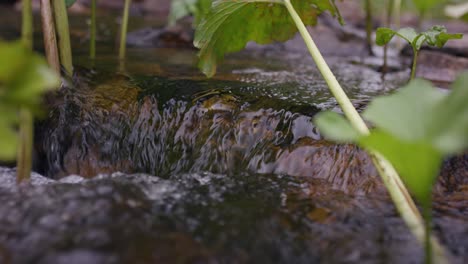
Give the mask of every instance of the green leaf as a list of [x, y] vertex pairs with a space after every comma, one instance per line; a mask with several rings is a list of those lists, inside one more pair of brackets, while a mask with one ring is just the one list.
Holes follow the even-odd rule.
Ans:
[[65, 0], [65, 3], [67, 8], [72, 6], [76, 1], [77, 0]]
[[320, 131], [327, 139], [342, 143], [346, 143], [355, 142], [359, 139], [359, 134], [343, 116], [337, 113], [329, 111], [325, 111], [318, 114], [314, 117], [314, 124], [318, 127]]
[[378, 130], [374, 130], [369, 136], [361, 138], [359, 142], [364, 148], [376, 151], [383, 155], [395, 168], [399, 173], [405, 184], [417, 199], [423, 203], [427, 202], [430, 198], [433, 186], [442, 162], [442, 154], [436, 149], [429, 144], [424, 142], [409, 142], [399, 139], [388, 133]]
[[468, 103], [468, 90], [466, 84], [468, 80], [468, 74], [464, 73], [453, 85], [452, 93], [449, 95], [442, 91], [433, 87], [429, 82], [422, 80], [417, 80], [413, 81], [393, 95], [378, 98], [374, 100], [364, 112], [363, 116], [377, 127], [404, 141], [415, 142], [426, 142], [444, 154], [453, 154], [459, 152], [468, 147]]
[[432, 111], [434, 121], [430, 129], [432, 131], [433, 144], [444, 153], [449, 154], [458, 153], [468, 148], [468, 72], [464, 72], [453, 84], [451, 93]]
[[[200, 50], [199, 55], [200, 61], [199, 66], [204, 73], [209, 77], [213, 76], [216, 71], [217, 63], [223, 59], [225, 54], [242, 50], [249, 41], [254, 41], [260, 44], [268, 44], [274, 42], [283, 42], [293, 37], [297, 31], [297, 29], [286, 8], [277, 0], [265, 1], [267, 0], [215, 0], [209, 12], [204, 19], [198, 26], [196, 30], [194, 44]], [[328, 11], [339, 18], [339, 14], [333, 0], [291, 0], [292, 4], [298, 12], [303, 22], [307, 25], [315, 25], [317, 21], [317, 15], [324, 11]]]
[[401, 139], [409, 141], [417, 141], [428, 137], [430, 125], [434, 120], [431, 114], [435, 106], [441, 102], [447, 94], [442, 91], [433, 88], [430, 82], [420, 79], [416, 79], [408, 84], [407, 86], [399, 89], [397, 93], [389, 96], [378, 97], [371, 102], [363, 114], [364, 118], [372, 122], [377, 127], [384, 130]]
[[444, 46], [448, 40], [455, 39], [461, 39], [463, 36], [463, 34], [451, 34], [447, 33], [447, 31], [445, 27], [441, 26], [435, 26], [433, 27], [427, 31], [422, 33], [425, 37], [426, 42], [431, 46], [435, 46], [440, 48]]
[[440, 48], [444, 46], [448, 40], [457, 39], [461, 39], [464, 35], [459, 33], [453, 34], [449, 34], [444, 26], [434, 26], [426, 31], [418, 34], [413, 28], [403, 28], [397, 31], [395, 31], [389, 28], [378, 28], [376, 32], [376, 44], [382, 46], [388, 44], [395, 35], [396, 35], [407, 41], [415, 50], [419, 50], [424, 43], [426, 43], [430, 46], [434, 46]]
[[385, 28], [381, 27], [382, 28], [378, 28], [376, 32], [376, 44], [380, 46], [383, 46], [389, 43], [395, 35], [396, 33], [395, 31], [389, 28]]
[[372, 122], [375, 128], [371, 130], [369, 135], [355, 136], [349, 123], [336, 113], [321, 113], [315, 119], [315, 123], [326, 137], [339, 142], [346, 142], [353, 141], [366, 149], [376, 151], [381, 154], [392, 163], [410, 190], [420, 202], [426, 203], [430, 199], [431, 190], [444, 155], [449, 155], [461, 152], [468, 148], [468, 72], [461, 75], [454, 84], [450, 93], [434, 88], [429, 82], [417, 79], [400, 89], [393, 95], [383, 96], [373, 100], [363, 114], [365, 119]]
[[3, 83], [9, 82], [12, 78], [20, 74], [21, 70], [27, 62], [29, 53], [26, 48], [21, 45], [17, 41], [17, 44], [11, 44], [4, 42], [0, 41], [0, 58], [2, 58], [0, 62], [0, 82]]
[[9, 94], [8, 99], [20, 104], [31, 106], [35, 106], [39, 104], [40, 100], [40, 95], [49, 90], [57, 88], [60, 84], [55, 72], [51, 70], [43, 59], [36, 55], [30, 58], [28, 64], [23, 67], [21, 75], [10, 82], [8, 84], [11, 90]]

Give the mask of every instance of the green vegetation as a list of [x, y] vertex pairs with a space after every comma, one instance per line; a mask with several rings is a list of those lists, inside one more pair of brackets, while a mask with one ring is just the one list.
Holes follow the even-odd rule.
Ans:
[[[430, 239], [429, 225], [424, 226], [422, 219], [411, 198], [393, 167], [388, 161], [392, 162], [415, 194], [416, 198], [423, 202], [426, 207], [431, 202], [427, 197], [427, 192], [422, 192], [432, 186], [442, 156], [448, 152], [437, 152], [432, 145], [418, 142], [403, 143], [386, 131], [370, 131], [352, 105], [323, 58], [305, 26], [316, 24], [316, 15], [324, 11], [328, 11], [336, 17], [340, 17], [333, 1], [318, 1], [262, 0], [255, 1], [241, 0], [239, 1], [214, 1], [210, 11], [206, 14], [205, 18], [197, 27], [194, 45], [200, 49], [199, 55], [200, 59], [199, 68], [209, 77], [213, 76], [216, 71], [217, 63], [222, 60], [225, 54], [243, 49], [248, 41], [254, 41], [260, 44], [266, 44], [277, 41], [285, 41], [292, 37], [298, 30], [331, 91], [342, 108], [349, 122], [331, 122], [334, 126], [320, 126], [330, 135], [336, 134], [343, 139], [363, 138], [360, 142], [366, 146], [397, 208], [413, 233], [421, 242], [427, 241], [427, 254], [431, 255], [431, 244], [435, 249], [435, 260], [439, 263], [446, 262], [444, 251], [436, 239]], [[435, 27], [430, 30], [417, 35], [414, 30], [405, 29], [397, 32], [384, 28], [378, 30], [377, 44], [383, 45], [387, 43], [396, 35], [401, 36], [413, 45], [414, 50], [418, 51], [423, 43], [436, 46], [442, 46], [450, 39], [462, 38], [460, 34], [447, 34], [444, 27]], [[414, 181], [409, 181], [409, 174], [430, 175], [419, 188], [415, 188]], [[388, 146], [399, 146], [412, 153], [398, 156], [399, 151], [388, 151]], [[391, 118], [381, 118], [382, 122], [392, 126]], [[398, 96], [397, 101], [402, 105], [409, 103]], [[434, 162], [429, 166], [419, 166], [428, 162]], [[422, 151], [427, 154], [414, 155]], [[426, 215], [427, 223], [430, 217]]]
[[[20, 42], [12, 43], [0, 42], [0, 57], [3, 59], [0, 63], [0, 110], [2, 114], [0, 117], [0, 138], [1, 142], [0, 155], [0, 159], [5, 160], [13, 160], [18, 153], [18, 181], [28, 180], [30, 173], [30, 164], [31, 160], [25, 161], [21, 161], [31, 155], [32, 141], [32, 128], [33, 124], [32, 117], [27, 116], [32, 113], [40, 113], [41, 97], [43, 93], [59, 86], [59, 79], [53, 70], [49, 69], [45, 60], [38, 55], [34, 54], [31, 49], [27, 48]], [[18, 124], [20, 128], [19, 137], [15, 129]], [[29, 167], [25, 168], [23, 164], [29, 164]], [[21, 129], [26, 126], [26, 133]], [[26, 135], [30, 130], [31, 136]], [[20, 152], [17, 153], [16, 147]]]
[[373, 18], [372, 13], [373, 13], [372, 9], [372, 5], [371, 0], [365, 0], [366, 21], [366, 45], [369, 55], [373, 55], [372, 47], [373, 45], [372, 37], [373, 29]]
[[58, 43], [59, 52], [60, 56], [60, 61], [67, 75], [71, 76], [73, 72], [72, 55], [71, 49], [69, 28], [68, 17], [66, 6], [64, 1], [52, 1], [55, 17], [55, 21]]
[[[226, 54], [242, 50], [250, 40], [263, 44], [287, 41], [299, 31], [309, 52], [347, 119], [333, 112], [320, 113], [315, 119], [315, 123], [327, 138], [338, 142], [355, 143], [368, 151], [397, 209], [413, 234], [420, 242], [425, 242], [427, 262], [445, 263], [446, 259], [443, 249], [435, 238], [431, 236], [431, 192], [444, 157], [459, 153], [468, 147], [468, 90], [464, 88], [468, 80], [468, 73], [463, 75], [454, 83], [452, 93], [448, 94], [434, 88], [426, 81], [414, 80], [394, 94], [378, 98], [373, 101], [362, 116], [374, 126], [370, 130], [343, 90], [324, 59], [306, 27], [317, 23], [317, 16], [323, 12], [328, 12], [343, 22], [334, 0], [173, 0], [170, 18], [171, 24], [190, 13], [195, 15], [196, 32], [194, 44], [199, 50], [199, 68], [209, 77], [215, 75], [218, 65]], [[68, 75], [72, 75], [73, 70], [69, 28], [66, 7], [76, 2], [72, 0], [59, 1], [41, 0], [41, 12], [47, 57], [49, 63], [54, 70], [49, 69], [43, 59], [32, 52], [32, 21], [31, 0], [23, 0], [23, 15], [22, 42], [11, 44], [0, 42], [0, 110], [2, 114], [0, 118], [0, 160], [13, 160], [17, 154], [18, 166], [18, 181], [28, 180], [31, 169], [31, 154], [33, 123], [32, 113], [40, 113], [41, 94], [59, 86], [60, 61]], [[462, 38], [462, 34], [449, 34], [444, 26], [436, 26], [418, 34], [412, 27], [395, 30], [388, 28], [379, 28], [376, 33], [376, 45], [386, 45], [396, 36], [406, 40], [412, 47], [414, 54], [411, 75], [411, 79], [415, 78], [418, 54], [423, 44], [442, 48], [448, 40]], [[129, 11], [131, 0], [125, 0], [120, 33], [119, 58], [121, 62], [125, 59]], [[96, 0], [91, 0], [90, 59], [96, 59]], [[444, 1], [436, 0], [413, 0], [422, 17], [430, 10]], [[371, 52], [371, 36], [372, 30], [371, 1], [366, 0], [368, 48]], [[391, 23], [391, 9], [399, 10], [402, 1], [389, 1], [389, 28]], [[406, 187], [423, 207], [425, 224]]]
[[464, 36], [461, 34], [448, 34], [446, 28], [442, 26], [435, 26], [424, 32], [418, 33], [412, 28], [404, 28], [397, 31], [393, 30], [389, 28], [378, 28], [376, 35], [376, 44], [382, 46], [388, 44], [392, 39], [396, 35], [405, 40], [410, 44], [413, 50], [413, 61], [411, 73], [411, 79], [414, 79], [416, 73], [417, 61], [418, 53], [424, 43], [430, 46], [434, 46], [440, 48], [444, 46], [448, 40], [455, 39], [460, 39]]
[[[270, 1], [266, 0], [255, 1], [245, 0], [238, 1], [214, 1], [211, 9], [202, 22], [197, 27], [194, 44], [200, 51], [199, 55], [200, 59], [200, 69], [209, 77], [213, 76], [216, 71], [217, 63], [223, 59], [225, 54], [242, 50], [249, 41], [254, 41], [260, 44], [268, 44], [276, 41], [280, 42], [285, 41], [293, 37], [298, 30], [293, 19], [286, 8], [281, 5], [281, 0]], [[301, 11], [298, 15], [305, 25], [315, 25], [317, 22], [317, 15], [324, 11], [328, 11], [339, 18], [338, 11], [333, 1], [321, 1], [313, 0], [303, 1], [293, 0], [294, 8]], [[315, 4], [318, 8], [310, 8]]]
[[44, 40], [44, 44], [46, 56], [49, 66], [53, 68], [57, 74], [60, 74], [60, 62], [58, 49], [57, 42], [56, 37], [57, 39], [56, 33], [53, 12], [51, 4], [49, 0], [41, 0], [41, 12], [42, 28]]
[[128, 19], [131, 0], [125, 0], [125, 3], [123, 15], [121, 24], [120, 37], [119, 56], [120, 61], [125, 59], [126, 51], [126, 43], [128, 24]]
[[92, 0], [91, 3], [91, 14], [90, 33], [90, 58], [91, 60], [95, 60], [96, 56], [96, 26], [97, 28], [96, 21], [96, 0]]
[[362, 135], [357, 131], [342, 117], [338, 114], [333, 112], [320, 113], [314, 120], [322, 133], [330, 139], [339, 142], [356, 143], [368, 150], [378, 152], [385, 156], [395, 167], [414, 196], [423, 205], [426, 224], [426, 259], [431, 260], [431, 245], [429, 236], [431, 227], [431, 201], [432, 189], [441, 166], [444, 157], [450, 155], [459, 153], [468, 147], [468, 90], [465, 85], [468, 81], [468, 73], [464, 73], [454, 84], [452, 92], [448, 95], [444, 92], [431, 86], [429, 82], [421, 80], [415, 80], [392, 95], [378, 98], [373, 101], [363, 114], [364, 118], [369, 121], [375, 126], [369, 135]]

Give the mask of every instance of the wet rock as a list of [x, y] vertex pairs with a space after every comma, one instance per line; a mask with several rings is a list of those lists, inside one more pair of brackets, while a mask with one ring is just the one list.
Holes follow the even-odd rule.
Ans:
[[[73, 184], [56, 182], [46, 185], [34, 185], [16, 190], [0, 189], [0, 256], [14, 264], [19, 263], [88, 263], [258, 263], [264, 261], [270, 263], [374, 263], [378, 262], [401, 263], [419, 263], [423, 256], [422, 250], [407, 229], [387, 198], [374, 196], [351, 196], [332, 188], [326, 181], [313, 179], [255, 175], [227, 175], [204, 173], [177, 174], [165, 179], [150, 175], [114, 173]], [[466, 209], [459, 203], [435, 200], [435, 233], [454, 255], [454, 263], [464, 263], [468, 255]]]
[[448, 88], [456, 79], [460, 74], [468, 69], [468, 58], [460, 57], [455, 56], [443, 53], [439, 51], [430, 51], [424, 50], [419, 53], [418, 60], [418, 67], [416, 73], [417, 77], [423, 78], [431, 81], [440, 87]]
[[125, 179], [121, 181], [108, 179], [77, 184], [67, 184], [57, 183], [45, 185], [24, 187], [15, 191], [0, 188], [0, 200], [3, 205], [0, 211], [0, 244], [4, 245], [12, 263], [72, 263], [153, 263], [157, 262], [172, 263], [190, 263], [193, 258], [208, 263], [210, 258], [199, 245], [186, 235], [165, 231], [152, 223], [152, 204], [138, 186]]
[[[16, 168], [13, 169], [0, 166], [0, 188], [4, 188], [11, 189], [16, 188], [17, 183], [16, 182]], [[51, 179], [43, 176], [32, 171], [31, 176], [31, 184], [36, 185], [40, 185], [47, 184], [53, 182]]]

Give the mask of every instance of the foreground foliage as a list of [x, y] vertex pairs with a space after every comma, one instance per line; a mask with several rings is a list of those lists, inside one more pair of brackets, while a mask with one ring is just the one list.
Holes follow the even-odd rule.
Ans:
[[369, 135], [362, 135], [351, 126], [348, 121], [338, 114], [333, 112], [325, 112], [318, 115], [315, 119], [315, 123], [326, 137], [337, 142], [347, 142], [356, 143], [368, 150], [380, 153], [393, 164], [398, 171], [405, 184], [424, 208], [426, 224], [426, 245], [427, 259], [432, 258], [430, 239], [432, 189], [439, 172], [444, 157], [459, 153], [468, 148], [468, 99], [468, 73], [464, 73], [454, 84], [450, 94], [435, 88], [427, 81], [416, 79], [393, 95], [380, 97], [374, 100], [363, 114], [364, 118], [372, 123], [374, 127]]
[[59, 86], [59, 79], [53, 71], [49, 69], [44, 59], [27, 48], [19, 42], [13, 43], [0, 42], [0, 73], [0, 146], [0, 160], [12, 160], [15, 158], [18, 141], [17, 134], [15, 129], [18, 125], [18, 111], [25, 108], [37, 114], [40, 113], [41, 95], [45, 92]]
[[[288, 11], [284, 6], [280, 5], [281, 1], [244, 0], [230, 1], [217, 0], [213, 2], [212, 6], [205, 18], [197, 28], [195, 36], [194, 45], [200, 49], [199, 55], [200, 59], [199, 66], [203, 73], [210, 77], [216, 73], [217, 63], [221, 61], [226, 53], [230, 53], [242, 50], [249, 41], [254, 41], [260, 44], [266, 44], [274, 42], [283, 42], [293, 37], [298, 31], [295, 24]], [[335, 16], [341, 18], [333, 0], [292, 0], [291, 2], [305, 25], [315, 25], [317, 22], [317, 16], [324, 11], [328, 11]]]

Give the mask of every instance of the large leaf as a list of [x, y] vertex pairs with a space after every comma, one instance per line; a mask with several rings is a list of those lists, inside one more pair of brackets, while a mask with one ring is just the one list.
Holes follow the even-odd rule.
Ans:
[[441, 102], [434, 109], [430, 114], [433, 115], [434, 122], [431, 123], [431, 127], [429, 130], [433, 132], [430, 136], [435, 146], [443, 152], [448, 154], [460, 152], [467, 148], [468, 148], [468, 72], [466, 72], [457, 79], [452, 86], [452, 92]]
[[434, 89], [428, 81], [417, 79], [410, 83], [405, 87], [401, 88], [397, 93], [389, 96], [379, 97], [372, 101], [366, 110], [363, 114], [365, 119], [372, 121], [375, 126], [386, 131], [399, 138], [409, 141], [417, 141], [429, 137], [430, 132], [429, 130], [434, 117], [431, 115], [437, 105], [446, 97], [446, 93], [442, 91]]
[[46, 62], [42, 57], [23, 47], [20, 42], [10, 43], [0, 42], [0, 56], [2, 59], [0, 62], [0, 92], [0, 104], [4, 106], [7, 105], [16, 105], [29, 108], [33, 111], [38, 106], [40, 99], [39, 95], [49, 90], [57, 88], [60, 83], [58, 76], [48, 67]]
[[[297, 31], [296, 27], [291, 18], [286, 8], [280, 0], [216, 0], [213, 3], [210, 11], [196, 29], [194, 44], [199, 49], [200, 67], [205, 74], [210, 77], [215, 74], [218, 61], [222, 60], [225, 54], [242, 50], [249, 41], [254, 41], [260, 44], [266, 44], [274, 42], [283, 42], [293, 37]], [[324, 11], [328, 11], [336, 16], [340, 16], [333, 0], [291, 0], [292, 3], [302, 20], [307, 25], [315, 25], [317, 21], [317, 15]]]
[[402, 140], [390, 134], [377, 129], [373, 131], [369, 136], [363, 137], [359, 140], [359, 144], [365, 148], [376, 151], [383, 155], [395, 167], [405, 184], [413, 194], [419, 201], [424, 203], [429, 201], [433, 186], [442, 162], [442, 154], [436, 149], [428, 143], [424, 142], [411, 142]]
[[451, 154], [459, 152], [468, 147], [468, 88], [466, 84], [468, 83], [468, 72], [461, 75], [453, 85], [451, 94], [449, 95], [442, 91], [432, 87], [429, 82], [421, 80], [415, 80], [403, 88], [393, 95], [377, 98], [372, 102], [363, 114], [365, 118], [381, 129], [388, 132], [396, 137], [406, 141], [417, 142], [427, 142], [445, 154]]
[[364, 112], [364, 118], [372, 122], [375, 127], [369, 135], [351, 136], [357, 133], [349, 124], [344, 124], [345, 120], [334, 113], [320, 113], [315, 118], [315, 123], [326, 137], [339, 142], [348, 141], [353, 141], [365, 148], [379, 152], [393, 164], [413, 194], [422, 202], [427, 202], [430, 196], [430, 192], [444, 155], [449, 155], [459, 153], [468, 148], [468, 72], [461, 75], [453, 85], [452, 90], [450, 94], [434, 88], [429, 82], [421, 80], [415, 80], [392, 95], [380, 97], [374, 100]]

